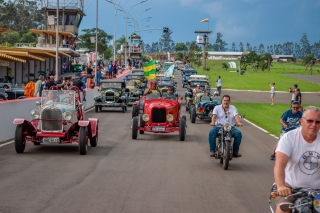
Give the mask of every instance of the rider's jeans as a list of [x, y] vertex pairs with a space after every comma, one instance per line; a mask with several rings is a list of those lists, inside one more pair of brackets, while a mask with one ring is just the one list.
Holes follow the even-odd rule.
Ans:
[[[210, 130], [208, 140], [209, 140], [210, 152], [215, 152], [216, 142], [216, 138], [218, 134], [218, 131], [223, 127], [219, 126], [215, 126]], [[239, 148], [241, 143], [242, 137], [242, 135], [240, 131], [234, 127], [233, 126], [231, 130], [232, 134], [232, 137], [236, 138], [234, 140], [233, 151], [235, 152], [239, 152]]]

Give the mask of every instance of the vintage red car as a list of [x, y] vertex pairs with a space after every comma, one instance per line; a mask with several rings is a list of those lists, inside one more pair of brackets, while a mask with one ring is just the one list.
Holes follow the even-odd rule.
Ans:
[[138, 131], [142, 134], [145, 132], [166, 133], [179, 132], [179, 137], [180, 141], [184, 141], [186, 133], [186, 117], [184, 116], [181, 117], [180, 113], [181, 103], [182, 97], [178, 98], [172, 94], [169, 98], [165, 93], [161, 98], [159, 92], [155, 94], [151, 94], [144, 96], [141, 102], [136, 102], [137, 107], [141, 108], [138, 104], [143, 103], [143, 111], [141, 115], [132, 119], [132, 139], [137, 139]]
[[30, 121], [19, 118], [14, 119], [13, 124], [17, 125], [15, 133], [15, 149], [17, 153], [23, 153], [25, 149], [26, 141], [31, 141], [34, 145], [47, 144], [69, 144], [75, 142], [79, 144], [79, 151], [81, 155], [86, 155], [88, 148], [88, 141], [90, 140], [91, 147], [97, 146], [98, 140], [98, 119], [94, 118], [89, 118], [88, 120], [84, 120], [84, 107], [81, 102], [80, 96], [80, 92], [76, 87], [72, 87], [71, 90], [44, 90], [41, 98], [41, 102], [36, 102], [38, 108], [31, 111], [32, 120]]

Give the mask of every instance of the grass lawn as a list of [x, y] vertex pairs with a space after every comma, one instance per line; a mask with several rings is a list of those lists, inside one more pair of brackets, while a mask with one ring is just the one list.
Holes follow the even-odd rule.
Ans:
[[[222, 63], [226, 63], [229, 61], [223, 60], [207, 60], [207, 67], [211, 67], [209, 71], [203, 71], [201, 67], [195, 67], [199, 74], [205, 74], [209, 76], [211, 80], [211, 84], [214, 88], [216, 80], [220, 75], [223, 81], [222, 87], [224, 88], [246, 90], [271, 90], [267, 82], [276, 82], [276, 91], [287, 91], [289, 87], [293, 87], [293, 84], [298, 84], [302, 92], [316, 92], [320, 91], [320, 85], [304, 80], [302, 80], [285, 75], [286, 74], [304, 74], [309, 75], [309, 72], [305, 72], [305, 67], [299, 61], [295, 64], [287, 63], [278, 63], [280, 62], [273, 63], [270, 72], [271, 73], [263, 72], [260, 70], [256, 73], [249, 68], [244, 75], [240, 75], [236, 72], [229, 72], [236, 69], [229, 68], [228, 71], [222, 70]], [[320, 76], [320, 74], [316, 71], [320, 69], [320, 64], [316, 64], [313, 68], [313, 76]], [[239, 61], [234, 61], [237, 63]]]
[[[271, 134], [273, 134], [277, 136], [279, 136], [281, 126], [279, 122], [280, 118], [284, 111], [290, 108], [289, 104], [280, 104], [272, 105], [264, 103], [237, 103], [233, 102], [230, 104], [235, 105], [240, 115], [241, 114], [245, 114], [245, 118], [250, 121], [266, 130]], [[313, 106], [315, 106], [320, 107], [320, 105], [318, 104], [317, 104]]]

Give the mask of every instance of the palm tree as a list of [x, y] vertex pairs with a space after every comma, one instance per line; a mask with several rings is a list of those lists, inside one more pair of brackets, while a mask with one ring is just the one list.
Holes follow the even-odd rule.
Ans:
[[309, 68], [310, 73], [312, 76], [312, 68], [316, 61], [316, 59], [314, 57], [314, 53], [310, 53], [312, 54], [307, 54], [303, 59], [303, 60], [302, 64], [306, 67], [305, 71], [309, 70], [307, 69]]
[[[115, 45], [116, 43], [116, 51], [120, 49], [121, 49], [121, 45], [125, 44], [126, 40], [125, 36], [120, 37], [118, 40], [117, 38]], [[124, 55], [124, 51], [121, 55], [120, 53], [119, 55], [121, 61], [121, 57], [123, 53]]]

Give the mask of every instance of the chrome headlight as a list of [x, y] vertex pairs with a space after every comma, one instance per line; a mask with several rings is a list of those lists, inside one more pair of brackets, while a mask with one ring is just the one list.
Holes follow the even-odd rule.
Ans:
[[67, 111], [63, 113], [63, 119], [68, 121], [72, 119], [72, 113], [69, 111]]
[[166, 117], [169, 122], [173, 121], [174, 120], [174, 116], [172, 114], [168, 114]]
[[33, 119], [39, 119], [40, 116], [40, 112], [37, 110], [32, 110], [31, 113], [30, 113]]
[[232, 127], [230, 124], [226, 124], [223, 126], [224, 130], [225, 131], [230, 131]]
[[114, 93], [116, 97], [119, 97], [119, 92], [116, 92]]
[[102, 98], [103, 97], [106, 96], [106, 93], [101, 93]]
[[149, 119], [149, 115], [147, 114], [143, 114], [142, 117], [143, 122], [144, 121], [148, 121]]

